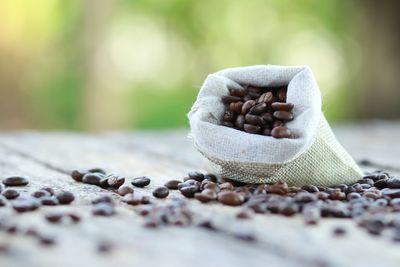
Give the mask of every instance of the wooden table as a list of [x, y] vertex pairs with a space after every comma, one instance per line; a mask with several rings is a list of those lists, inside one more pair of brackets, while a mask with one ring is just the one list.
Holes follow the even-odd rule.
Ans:
[[[235, 220], [234, 216], [238, 209], [214, 204], [203, 205], [194, 200], [190, 200], [190, 207], [200, 215], [212, 216], [217, 225], [226, 227], [228, 232], [237, 229], [255, 234], [259, 237], [257, 242], [248, 242], [239, 240], [226, 233], [221, 234], [193, 226], [188, 228], [168, 227], [156, 229], [147, 229], [142, 226], [142, 218], [135, 212], [135, 208], [121, 203], [118, 195], [113, 195], [117, 202], [117, 215], [113, 217], [92, 217], [90, 201], [107, 191], [98, 187], [75, 182], [68, 176], [72, 169], [82, 169], [99, 166], [107, 170], [130, 178], [145, 175], [153, 178], [150, 186], [142, 191], [148, 192], [172, 178], [181, 179], [189, 171], [202, 169], [202, 159], [194, 150], [186, 130], [177, 131], [88, 134], [57, 132], [47, 133], [33, 132], [1, 133], [0, 138], [0, 178], [16, 174], [30, 176], [31, 183], [22, 190], [31, 192], [45, 185], [74, 192], [77, 197], [72, 206], [42, 207], [38, 211], [15, 215], [10, 207], [0, 208], [0, 216], [9, 216], [23, 228], [32, 226], [57, 236], [57, 245], [50, 247], [39, 246], [34, 240], [21, 235], [10, 235], [0, 232], [0, 243], [6, 239], [12, 243], [10, 254], [0, 254], [0, 267], [30, 267], [113, 266], [230, 266], [346, 266], [400, 266], [400, 244], [393, 243], [389, 236], [373, 237], [357, 227], [354, 221], [343, 219], [324, 219], [316, 226], [306, 226], [300, 216], [290, 218], [274, 215], [256, 215], [250, 220]], [[338, 138], [356, 159], [368, 159], [374, 164], [371, 168], [386, 168], [392, 173], [400, 173], [400, 124], [376, 122], [357, 126], [343, 126], [334, 128]], [[46, 222], [43, 215], [54, 210], [75, 211], [83, 216], [82, 223], [74, 225], [53, 225]], [[108, 254], [99, 254], [96, 250], [96, 245], [100, 240], [115, 244], [114, 250]], [[340, 225], [349, 230], [347, 235], [340, 238], [333, 236], [332, 229]], [[181, 197], [175, 191], [172, 196]]]

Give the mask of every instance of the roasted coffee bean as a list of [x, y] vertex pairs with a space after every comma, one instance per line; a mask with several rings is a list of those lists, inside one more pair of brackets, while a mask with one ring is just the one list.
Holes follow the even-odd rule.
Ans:
[[3, 196], [8, 199], [14, 199], [20, 196], [19, 192], [17, 190], [9, 188], [5, 189], [2, 193]]
[[105, 177], [109, 178], [108, 179], [107, 182], [110, 187], [116, 189], [123, 185], [125, 181], [125, 178], [123, 177], [111, 174]]
[[146, 204], [147, 201], [144, 196], [140, 195], [136, 193], [132, 193], [125, 195], [122, 200], [124, 202], [128, 204], [129, 205], [135, 205]]
[[281, 214], [287, 216], [292, 216], [298, 212], [299, 211], [299, 207], [296, 203], [288, 202], [283, 202], [279, 204], [278, 211]]
[[258, 103], [260, 104], [257, 104], [253, 107], [250, 109], [249, 113], [256, 115], [259, 115], [265, 112], [266, 110], [267, 112], [267, 104], [263, 103]]
[[218, 179], [217, 178], [214, 174], [206, 174], [205, 176], [205, 180], [207, 180], [215, 183], [215, 181], [216, 183]]
[[349, 200], [349, 201], [353, 199], [357, 199], [361, 198], [361, 195], [360, 194], [356, 192], [351, 192], [353, 193], [349, 193], [347, 196], [347, 200]]
[[201, 193], [196, 193], [194, 194], [194, 198], [203, 203], [206, 203], [213, 200], [211, 197], [205, 194], [203, 194], [203, 192]]
[[108, 177], [104, 177], [100, 179], [99, 186], [104, 189], [105, 189], [109, 188], [109, 184], [108, 182], [109, 178]]
[[41, 206], [41, 202], [37, 199], [33, 197], [25, 197], [23, 198], [19, 198], [14, 201], [13, 201], [12, 205], [13, 209], [17, 211], [18, 212], [23, 212], [32, 211], [37, 209]]
[[103, 202], [101, 203], [95, 204], [93, 207], [92, 213], [93, 215], [102, 216], [111, 216], [115, 214], [115, 210], [113, 205], [109, 203]]
[[344, 193], [339, 189], [334, 189], [330, 194], [330, 198], [333, 200], [345, 200], [346, 198], [346, 194]]
[[105, 175], [106, 175], [106, 171], [104, 169], [100, 168], [94, 168], [90, 169], [86, 172], [93, 173], [99, 173]]
[[222, 192], [219, 192], [218, 195], [218, 201], [224, 205], [235, 206], [241, 205], [244, 201], [244, 200], [243, 196], [235, 192], [231, 191], [226, 191]]
[[227, 190], [231, 191], [235, 189], [234, 188], [233, 184], [229, 182], [224, 182], [226, 183], [221, 183], [219, 186], [219, 187], [221, 191], [223, 190]]
[[288, 88], [283, 87], [281, 88], [280, 88], [276, 91], [276, 95], [279, 101], [284, 102], [286, 101], [287, 89]]
[[240, 97], [240, 98], [245, 96], [246, 92], [246, 90], [242, 88], [240, 89], [238, 89], [234, 88], [236, 89], [231, 89], [229, 90], [230, 94], [230, 95], [238, 97]]
[[281, 126], [277, 126], [279, 127], [274, 127], [271, 132], [272, 137], [277, 138], [290, 138], [291, 134], [290, 130], [288, 128]]
[[70, 213], [66, 215], [71, 219], [72, 222], [77, 223], [81, 221], [81, 216], [75, 213]]
[[356, 183], [363, 184], [367, 184], [371, 186], [375, 185], [374, 184], [374, 181], [373, 180], [368, 178], [365, 178], [360, 180]]
[[54, 189], [53, 189], [49, 187], [44, 187], [39, 190], [43, 190], [49, 192], [52, 197], [55, 193]]
[[175, 190], [178, 189], [178, 184], [182, 182], [178, 180], [170, 180], [168, 181], [163, 185], [166, 187], [171, 190]]
[[395, 189], [399, 189], [400, 187], [400, 178], [398, 177], [392, 177], [388, 179], [386, 183], [387, 183], [387, 187], [390, 188]]
[[244, 103], [242, 106], [241, 114], [245, 115], [246, 114], [250, 111], [251, 108], [255, 106], [256, 102], [257, 101], [251, 100], [249, 100], [245, 102]]
[[248, 124], [244, 124], [244, 130], [248, 133], [255, 134], [260, 132], [261, 131], [261, 127], [256, 125]]
[[347, 232], [345, 228], [341, 227], [335, 227], [333, 230], [333, 234], [336, 236], [344, 236]]
[[294, 197], [294, 201], [298, 203], [305, 203], [314, 202], [318, 199], [317, 198], [315, 195], [308, 192], [298, 192]]
[[71, 176], [75, 181], [80, 182], [82, 182], [83, 177], [86, 173], [87, 172], [83, 172], [78, 170], [74, 170], [71, 172]]
[[130, 183], [133, 185], [137, 187], [144, 187], [150, 184], [151, 180], [150, 178], [144, 176], [140, 177], [134, 178], [132, 182]]
[[59, 204], [59, 203], [58, 199], [54, 196], [45, 197], [47, 196], [40, 198], [41, 204], [45, 206], [54, 206]]
[[235, 121], [235, 127], [240, 130], [243, 130], [243, 125], [244, 127], [245, 120], [244, 116], [240, 114], [241, 115], [238, 115]]
[[264, 120], [259, 116], [250, 114], [246, 114], [245, 116], [245, 120], [248, 124], [257, 125], [261, 126], [265, 124]]
[[[381, 190], [382, 195], [387, 196], [393, 198], [400, 198], [400, 189], [394, 189], [386, 188]], [[4, 192], [3, 193], [4, 195]]]
[[83, 183], [95, 185], [100, 185], [100, 181], [103, 177], [104, 179], [104, 174], [100, 173], [88, 173], [83, 176], [82, 181]]
[[386, 179], [383, 179], [379, 180], [374, 183], [374, 186], [380, 189], [382, 189], [388, 187], [388, 182], [387, 184], [388, 179], [384, 178]]
[[236, 218], [241, 219], [247, 219], [251, 218], [251, 215], [249, 211], [247, 210], [242, 210], [236, 214]]
[[305, 185], [300, 188], [308, 192], [313, 193], [319, 192], [319, 191], [318, 187], [317, 187], [313, 185]]
[[289, 121], [293, 119], [293, 114], [291, 112], [285, 111], [275, 111], [273, 114], [274, 117], [280, 120], [287, 121]]
[[189, 185], [191, 186], [185, 186], [179, 189], [182, 195], [183, 195], [188, 198], [193, 198], [196, 192], [197, 193], [199, 190], [199, 186], [193, 185]]
[[3, 180], [3, 184], [7, 186], [26, 186], [29, 182], [30, 181], [26, 178], [21, 176], [14, 176], [6, 178]]
[[267, 185], [266, 189], [267, 193], [275, 194], [284, 195], [288, 193], [288, 185], [284, 182], [278, 182], [276, 183], [271, 185]]
[[102, 195], [102, 196], [95, 198], [97, 199], [92, 200], [92, 204], [107, 203], [113, 205], [114, 203], [113, 198], [112, 200], [111, 196], [107, 195]]
[[74, 201], [75, 197], [74, 196], [71, 192], [65, 191], [63, 191], [56, 194], [56, 198], [57, 198], [60, 204], [67, 205]]
[[117, 193], [122, 196], [125, 196], [126, 194], [133, 193], [134, 191], [134, 190], [131, 186], [125, 185], [123, 185], [119, 187]]
[[45, 235], [44, 236], [43, 234], [38, 236], [38, 241], [39, 239], [40, 244], [47, 246], [50, 246], [55, 245], [56, 241], [54, 237]]
[[271, 113], [264, 113], [260, 115], [261, 117], [264, 121], [265, 122], [270, 125], [274, 120], [274, 119]]
[[36, 198], [49, 197], [52, 195], [47, 191], [43, 190], [39, 190], [34, 192], [31, 195]]
[[97, 252], [100, 253], [109, 253], [113, 250], [114, 246], [109, 242], [105, 241], [101, 241], [98, 245], [97, 243]]
[[153, 196], [157, 198], [166, 198], [169, 194], [169, 189], [167, 187], [163, 186], [159, 187], [157, 187], [153, 192]]
[[279, 102], [275, 102], [271, 104], [272, 109], [276, 111], [286, 111], [290, 112], [294, 108], [294, 104], [292, 103], [285, 103]]
[[60, 223], [62, 219], [65, 216], [61, 213], [50, 213], [45, 215], [45, 219], [49, 222], [54, 223]]
[[204, 174], [200, 173], [201, 172], [193, 171], [195, 172], [190, 172], [188, 175], [189, 178], [196, 181], [200, 182], [204, 180]]
[[225, 104], [229, 104], [233, 102], [236, 102], [241, 101], [241, 98], [236, 96], [228, 95], [224, 95], [223, 97], [222, 95], [222, 99], [221, 97], [223, 103]]
[[259, 97], [259, 98], [257, 102], [260, 103], [264, 103], [268, 105], [271, 105], [272, 101], [273, 103], [274, 98], [273, 94], [271, 92], [267, 92], [263, 94]]
[[243, 102], [241, 101], [237, 102], [234, 102], [230, 103], [229, 108], [231, 112], [237, 113], [241, 113], [243, 104]]

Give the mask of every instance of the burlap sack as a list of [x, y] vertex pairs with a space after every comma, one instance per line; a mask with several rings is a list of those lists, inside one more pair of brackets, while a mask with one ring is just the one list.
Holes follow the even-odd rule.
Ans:
[[[326, 186], [343, 183], [353, 183], [362, 178], [362, 172], [352, 158], [337, 141], [321, 110], [321, 95], [317, 84], [309, 67], [303, 66], [288, 67], [282, 66], [263, 65], [226, 69], [210, 75], [206, 79], [188, 116], [190, 121], [191, 135], [198, 150], [208, 161], [213, 170], [222, 176], [248, 183], [267, 183], [279, 181], [284, 181], [291, 185], [313, 184]], [[225, 106], [221, 101], [221, 96], [229, 94], [229, 88], [240, 88], [242, 84], [263, 87], [288, 85], [287, 102], [293, 103], [295, 107], [293, 111], [295, 119], [286, 124], [293, 134], [293, 139], [276, 139], [271, 137], [251, 134], [228, 127], [221, 126], [220, 122], [225, 110]]]

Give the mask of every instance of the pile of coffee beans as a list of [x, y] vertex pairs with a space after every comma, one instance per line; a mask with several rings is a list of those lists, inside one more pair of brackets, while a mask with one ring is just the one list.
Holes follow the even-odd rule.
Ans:
[[292, 111], [295, 105], [286, 102], [287, 86], [273, 88], [271, 87], [265, 88], [250, 86], [244, 86], [243, 89], [233, 89], [229, 90], [230, 94], [222, 96], [222, 101], [226, 106], [226, 110], [223, 116], [221, 125], [233, 128], [252, 134], [258, 134], [266, 136], [271, 136], [275, 138], [288, 138], [292, 137], [292, 133], [285, 125], [286, 121], [290, 121], [294, 119]]

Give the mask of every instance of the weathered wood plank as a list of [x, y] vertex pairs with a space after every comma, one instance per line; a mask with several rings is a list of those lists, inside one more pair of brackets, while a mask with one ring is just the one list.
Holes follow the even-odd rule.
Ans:
[[[300, 217], [288, 218], [271, 215], [257, 215], [251, 220], [239, 222], [232, 218], [237, 209], [215, 205], [201, 205], [194, 200], [190, 202], [190, 207], [201, 216], [212, 216], [218, 225], [224, 225], [229, 229], [239, 229], [253, 232], [259, 236], [259, 242], [251, 243], [236, 240], [228, 234], [220, 234], [193, 227], [184, 229], [170, 228], [155, 230], [144, 229], [141, 225], [141, 218], [136, 215], [132, 208], [118, 203], [118, 216], [111, 218], [93, 218], [90, 214], [89, 202], [104, 191], [94, 186], [75, 183], [65, 173], [75, 168], [85, 168], [99, 166], [128, 177], [147, 175], [153, 178], [151, 186], [142, 192], [147, 192], [171, 178], [181, 178], [188, 170], [199, 169], [202, 160], [194, 151], [184, 132], [175, 133], [147, 133], [88, 135], [57, 133], [46, 134], [36, 133], [4, 134], [0, 136], [0, 177], [15, 174], [31, 175], [32, 184], [27, 189], [37, 188], [45, 184], [74, 191], [78, 199], [71, 207], [58, 207], [54, 209], [76, 210], [85, 217], [82, 224], [71, 226], [50, 226], [43, 221], [43, 213], [54, 208], [42, 208], [40, 212], [18, 215], [14, 219], [24, 226], [35, 225], [41, 229], [56, 233], [60, 237], [59, 246], [49, 249], [41, 249], [31, 242], [26, 242], [26, 238], [13, 237], [14, 247], [18, 249], [10, 256], [0, 256], [0, 266], [52, 266], [51, 262], [57, 262], [57, 266], [106, 266], [112, 264], [126, 266], [137, 264], [146, 266], [165, 265], [185, 266], [189, 264], [193, 266], [207, 265], [236, 266], [250, 265], [291, 266], [368, 266], [381, 265], [384, 257], [385, 266], [397, 266], [400, 259], [399, 247], [390, 242], [387, 238], [374, 238], [358, 229], [352, 221], [333, 219], [324, 220], [318, 227], [305, 227]], [[95, 249], [95, 242], [102, 239], [109, 240], [114, 243], [118, 244], [115, 252], [108, 256], [97, 256]], [[344, 238], [334, 238], [331, 233], [332, 225], [343, 225], [349, 229], [351, 234]], [[338, 137], [349, 135], [356, 143], [359, 139], [356, 135], [338, 130]], [[0, 215], [11, 214], [11, 209], [0, 209]], [[356, 153], [358, 148], [354, 143], [349, 141], [353, 148], [349, 151]], [[0, 240], [8, 237], [0, 232]], [[365, 134], [365, 131], [358, 130], [357, 135]]]

